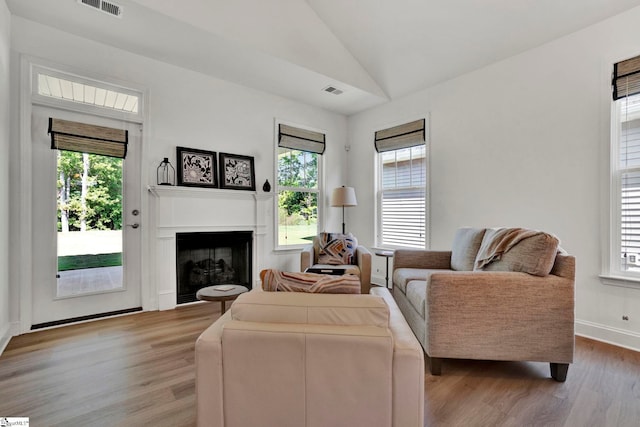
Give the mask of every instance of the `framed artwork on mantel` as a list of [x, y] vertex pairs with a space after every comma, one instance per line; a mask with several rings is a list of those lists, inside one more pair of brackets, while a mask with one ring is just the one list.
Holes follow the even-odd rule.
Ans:
[[177, 163], [178, 169], [177, 184], [180, 186], [190, 186], [216, 188], [218, 187], [217, 172], [217, 156], [216, 152], [182, 147], [177, 147]]
[[255, 172], [254, 157], [239, 155], [224, 153], [219, 153], [220, 171], [220, 188], [242, 190], [255, 191]]

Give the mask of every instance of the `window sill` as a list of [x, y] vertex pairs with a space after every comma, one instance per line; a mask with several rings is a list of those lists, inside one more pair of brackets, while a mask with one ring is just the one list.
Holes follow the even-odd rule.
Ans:
[[640, 277], [636, 277], [616, 276], [610, 274], [606, 275], [603, 274], [598, 276], [604, 285], [615, 286], [636, 289], [640, 289]]
[[284, 253], [291, 252], [300, 252], [308, 246], [311, 245], [311, 241], [308, 245], [299, 245], [288, 247], [280, 246], [273, 249], [274, 252]]

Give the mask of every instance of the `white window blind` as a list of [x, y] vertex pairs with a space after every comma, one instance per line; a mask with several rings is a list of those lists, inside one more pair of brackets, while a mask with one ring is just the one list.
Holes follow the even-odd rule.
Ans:
[[426, 147], [424, 144], [416, 146], [379, 153], [380, 169], [381, 170], [378, 195], [379, 201], [379, 231], [378, 246], [421, 248], [425, 248], [426, 235]]
[[424, 192], [421, 188], [411, 190], [387, 190], [382, 193], [382, 241], [384, 245], [407, 247], [424, 248], [425, 244], [425, 203]]

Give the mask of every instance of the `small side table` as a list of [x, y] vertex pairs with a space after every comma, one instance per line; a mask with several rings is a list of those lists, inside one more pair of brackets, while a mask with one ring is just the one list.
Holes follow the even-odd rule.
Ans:
[[381, 256], [386, 258], [386, 274], [385, 278], [386, 282], [386, 287], [389, 288], [389, 258], [391, 258], [395, 255], [393, 251], [385, 250], [378, 250], [374, 252], [376, 256]]
[[218, 285], [214, 286], [210, 286], [202, 288], [196, 292], [196, 297], [198, 300], [209, 301], [217, 301], [221, 302], [221, 315], [225, 313], [226, 309], [225, 302], [234, 300], [241, 294], [249, 290], [245, 287], [240, 285]]

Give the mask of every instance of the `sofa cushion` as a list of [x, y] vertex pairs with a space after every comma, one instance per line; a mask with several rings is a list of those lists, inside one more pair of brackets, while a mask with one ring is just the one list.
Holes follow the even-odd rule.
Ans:
[[381, 297], [372, 295], [360, 295], [313, 294], [299, 293], [262, 292], [254, 290], [240, 295], [234, 302], [230, 309], [232, 319], [251, 322], [287, 323], [363, 326], [364, 325], [387, 327], [389, 323], [389, 308]]
[[427, 281], [423, 280], [412, 280], [407, 283], [406, 290], [405, 294], [408, 300], [414, 308], [420, 315], [423, 319], [425, 316], [425, 305], [426, 295]]
[[[522, 272], [538, 276], [546, 276], [552, 271], [559, 245], [559, 241], [555, 236], [542, 232], [529, 230], [525, 230], [527, 236], [513, 245], [505, 252], [501, 254], [493, 261], [481, 268], [473, 268], [486, 271], [501, 271]], [[491, 239], [501, 230], [489, 230], [485, 235], [482, 245], [483, 247], [488, 243], [487, 239]]]
[[321, 232], [316, 239], [318, 247], [318, 258], [317, 262], [320, 264], [336, 265], [349, 264], [354, 264], [355, 260], [355, 252], [358, 245], [357, 239], [350, 233], [346, 234]]
[[451, 258], [451, 269], [459, 271], [472, 271], [474, 267], [474, 263], [485, 233], [485, 228], [473, 228], [465, 227], [457, 230], [453, 242]]
[[392, 278], [394, 287], [396, 287], [406, 294], [407, 284], [409, 282], [412, 280], [426, 280], [427, 276], [432, 270], [427, 269], [409, 268], [398, 268], [393, 271], [393, 278]]

